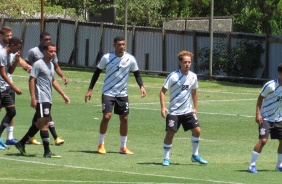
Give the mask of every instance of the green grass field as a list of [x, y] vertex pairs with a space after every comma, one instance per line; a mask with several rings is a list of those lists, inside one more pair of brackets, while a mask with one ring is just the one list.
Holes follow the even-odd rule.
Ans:
[[[171, 165], [167, 167], [162, 166], [163, 156], [163, 140], [165, 133], [165, 121], [160, 116], [159, 93], [161, 87], [165, 80], [165, 77], [143, 76], [143, 80], [147, 91], [147, 97], [141, 100], [139, 89], [133, 76], [130, 78], [129, 89], [129, 96], [130, 104], [128, 146], [135, 154], [131, 156], [119, 154], [119, 121], [117, 116], [113, 114], [106, 136], [105, 143], [107, 154], [102, 156], [97, 153], [98, 133], [100, 121], [102, 116], [101, 109], [101, 91], [104, 75], [102, 74], [94, 89], [91, 101], [87, 103], [84, 102], [84, 97], [93, 73], [88, 69], [76, 69], [64, 67], [63, 71], [70, 80], [69, 84], [62, 87], [71, 99], [71, 104], [66, 105], [61, 97], [54, 90], [53, 99], [52, 114], [58, 134], [65, 140], [65, 145], [56, 147], [52, 138], [51, 150], [63, 157], [59, 159], [49, 159], [43, 158], [43, 145], [27, 145], [26, 150], [32, 156], [28, 157], [22, 157], [14, 146], [9, 149], [0, 151], [0, 183], [108, 183], [125, 184], [130, 183], [134, 184], [149, 183], [186, 183], [201, 184], [222, 183], [226, 184], [245, 183], [282, 183], [282, 174], [274, 171], [277, 159], [276, 153], [278, 140], [270, 140], [264, 149], [257, 162], [258, 174], [249, 174], [247, 170], [253, 148], [257, 141], [257, 127], [254, 120], [256, 100], [262, 85], [252, 85], [214, 81], [199, 81], [199, 112], [198, 116], [202, 129], [200, 149], [200, 153], [209, 163], [203, 166], [191, 162], [191, 132], [184, 132], [182, 128], [176, 135], [171, 152]], [[22, 89], [23, 94], [16, 97], [16, 103], [17, 111], [14, 134], [15, 138], [20, 139], [26, 132], [30, 126], [34, 111], [30, 106], [30, 100], [28, 88], [28, 75], [19, 68], [14, 72], [13, 82]], [[6, 131], [1, 137], [6, 141]], [[1, 113], [1, 119], [5, 112], [4, 108]], [[38, 133], [35, 137], [41, 141]], [[167, 93], [166, 100], [170, 99]], [[63, 85], [61, 79], [59, 84]]]

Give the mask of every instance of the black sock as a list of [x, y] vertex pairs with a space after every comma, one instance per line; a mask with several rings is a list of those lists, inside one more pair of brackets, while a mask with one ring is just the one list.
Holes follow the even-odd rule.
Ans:
[[45, 155], [47, 153], [50, 153], [49, 140], [49, 135], [48, 131], [45, 131], [41, 130], [40, 133], [41, 138], [43, 143], [44, 151]]
[[55, 124], [50, 124], [49, 126], [49, 130], [55, 140], [56, 140], [58, 136], [57, 135], [54, 125]]
[[33, 123], [26, 134], [25, 135], [19, 142], [22, 144], [20, 145], [23, 145], [31, 138], [36, 134], [39, 130], [34, 123]]

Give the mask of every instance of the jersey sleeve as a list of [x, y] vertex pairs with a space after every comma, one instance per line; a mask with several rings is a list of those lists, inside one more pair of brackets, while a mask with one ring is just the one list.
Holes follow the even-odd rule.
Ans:
[[98, 68], [102, 70], [106, 68], [107, 60], [108, 59], [104, 56], [106, 55], [104, 55], [99, 62], [97, 66]]
[[194, 81], [194, 84], [190, 87], [193, 89], [197, 89], [199, 87], [196, 73], [194, 76], [195, 83]]
[[137, 62], [135, 58], [135, 57], [132, 56], [131, 58], [131, 62], [132, 62], [130, 67], [130, 71], [134, 71], [132, 72], [139, 70]]
[[31, 70], [30, 75], [32, 77], [37, 78], [39, 71], [39, 62], [35, 62]]

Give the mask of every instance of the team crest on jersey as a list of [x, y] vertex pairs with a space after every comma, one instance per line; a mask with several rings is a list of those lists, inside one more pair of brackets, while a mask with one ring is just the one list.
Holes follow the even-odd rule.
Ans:
[[121, 60], [121, 65], [124, 66], [126, 66], [126, 62], [128, 62], [124, 59]]
[[174, 122], [176, 121], [173, 120], [169, 120], [169, 125], [168, 123], [169, 127], [173, 127], [174, 126]]
[[49, 109], [47, 108], [44, 109], [44, 114], [47, 115], [49, 114]]
[[265, 128], [261, 128], [260, 131], [260, 135], [265, 135], [265, 131], [266, 129]]

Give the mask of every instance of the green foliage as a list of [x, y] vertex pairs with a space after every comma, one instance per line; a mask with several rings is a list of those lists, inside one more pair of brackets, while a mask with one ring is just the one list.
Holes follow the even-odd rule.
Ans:
[[40, 1], [38, 0], [0, 0], [0, 15], [7, 17], [18, 18], [26, 18], [33, 17], [36, 12], [40, 12]]
[[[237, 45], [229, 49], [229, 46], [220, 41], [214, 44], [213, 55], [212, 70], [213, 68], [213, 75], [218, 75], [224, 72], [229, 76], [246, 77], [256, 77], [254, 72], [258, 69], [263, 68], [264, 65], [261, 61], [261, 54], [263, 54], [265, 50], [262, 46], [262, 43], [257, 41], [253, 42], [247, 40], [243, 40], [235, 44]], [[209, 54], [210, 50], [208, 46], [200, 50], [198, 55], [200, 60], [199, 69], [204, 71], [209, 69]]]

